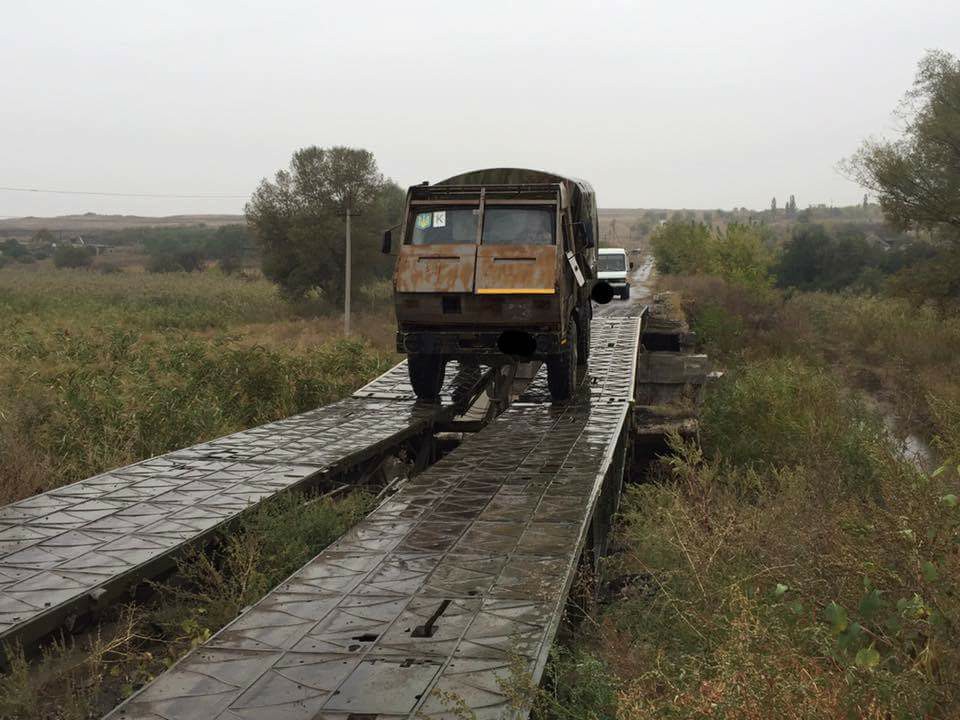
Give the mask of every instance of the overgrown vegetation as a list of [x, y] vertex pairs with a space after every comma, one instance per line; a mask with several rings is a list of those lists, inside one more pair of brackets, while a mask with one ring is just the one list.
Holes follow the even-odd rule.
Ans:
[[210, 272], [202, 276], [96, 275], [65, 270], [22, 273], [8, 267], [0, 272], [0, 315], [9, 320], [0, 326], [0, 502], [4, 503], [149, 456], [303, 411], [341, 397], [388, 367], [395, 357], [384, 339], [389, 336], [390, 316], [362, 315], [355, 320], [362, 334], [354, 339], [341, 339], [339, 317], [303, 318], [278, 298], [269, 282], [237, 279]]
[[[953, 718], [960, 712], [958, 619], [960, 615], [960, 507], [960, 384], [953, 369], [960, 349], [960, 322], [931, 308], [918, 309], [902, 299], [777, 292], [704, 277], [667, 278], [665, 284], [682, 291], [688, 315], [705, 346], [728, 372], [705, 396], [699, 442], [672, 441], [672, 456], [654, 464], [649, 483], [629, 489], [614, 555], [605, 571], [605, 585], [619, 589], [586, 620], [587, 626], [553, 658], [551, 674], [565, 681], [528, 694], [540, 717], [559, 718]], [[905, 458], [872, 405], [871, 396], [894, 407], [906, 427], [932, 439], [940, 470], [923, 470]]]
[[757, 287], [768, 286], [772, 281], [768, 270], [773, 262], [768, 240], [761, 226], [734, 223], [722, 228], [712, 228], [705, 223], [673, 219], [659, 227], [652, 237], [650, 245], [660, 272], [691, 274], [699, 273], [716, 274], [732, 282]]
[[[902, 384], [893, 380], [916, 370], [931, 370], [960, 348], [960, 325], [944, 327], [931, 315], [909, 323], [910, 306], [899, 300], [862, 299], [856, 303], [829, 295], [800, 296], [764, 312], [751, 293], [714, 279], [683, 282], [696, 328], [710, 316], [708, 343], [729, 365], [727, 376], [706, 396], [699, 442], [672, 441], [672, 457], [656, 465], [649, 483], [629, 490], [618, 541], [620, 549], [606, 572], [621, 591], [598, 611], [582, 638], [557, 657], [554, 673], [566, 673], [560, 706], [576, 708], [574, 717], [616, 718], [712, 717], [761, 718], [950, 718], [959, 713], [957, 675], [960, 668], [958, 545], [960, 539], [957, 454], [960, 438], [956, 378], [923, 374]], [[909, 396], [904, 407], [922, 399], [944, 469], [930, 475], [904, 459], [880, 419], [851, 388], [869, 358], [885, 360], [867, 386]], [[541, 699], [544, 717], [569, 717]], [[619, 688], [613, 705], [604, 688]]]
[[84, 720], [102, 715], [197, 645], [201, 643], [342, 534], [371, 508], [372, 497], [359, 491], [338, 502], [327, 500], [305, 502], [305, 497], [293, 494], [273, 498], [239, 521], [234, 530], [213, 549], [198, 550], [180, 560], [176, 579], [155, 587], [157, 593], [148, 603], [122, 606], [100, 626], [78, 639], [66, 638], [48, 648], [40, 662], [32, 667], [18, 648], [7, 648], [12, 668], [0, 678], [0, 717], [28, 720]]

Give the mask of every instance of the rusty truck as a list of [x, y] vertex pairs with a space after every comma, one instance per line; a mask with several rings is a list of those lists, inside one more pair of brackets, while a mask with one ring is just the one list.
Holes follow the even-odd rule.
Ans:
[[[407, 355], [411, 385], [419, 399], [435, 399], [440, 392], [448, 360], [497, 366], [514, 362], [540, 360], [546, 363], [549, 389], [554, 400], [565, 400], [575, 392], [577, 365], [586, 363], [590, 348], [591, 294], [601, 303], [613, 296], [608, 286], [597, 283], [598, 216], [594, 191], [587, 182], [542, 171], [513, 168], [497, 168], [467, 172], [436, 183], [412, 186], [407, 192], [393, 280], [397, 324], [397, 350]], [[392, 252], [394, 228], [384, 233], [383, 252]]]

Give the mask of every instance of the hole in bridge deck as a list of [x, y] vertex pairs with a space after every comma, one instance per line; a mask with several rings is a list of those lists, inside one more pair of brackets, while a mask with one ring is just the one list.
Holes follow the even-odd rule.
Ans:
[[366, 633], [359, 635], [351, 638], [360, 642], [373, 642], [377, 640], [379, 636], [378, 634]]

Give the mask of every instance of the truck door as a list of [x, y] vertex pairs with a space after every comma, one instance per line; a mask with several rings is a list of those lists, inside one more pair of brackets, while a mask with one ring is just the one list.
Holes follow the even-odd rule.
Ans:
[[475, 284], [479, 207], [447, 206], [414, 206], [403, 244], [400, 248], [396, 271], [396, 290], [402, 293], [474, 293]]

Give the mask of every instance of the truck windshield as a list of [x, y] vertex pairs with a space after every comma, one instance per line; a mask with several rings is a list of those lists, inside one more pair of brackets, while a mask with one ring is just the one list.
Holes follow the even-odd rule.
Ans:
[[417, 245], [458, 244], [475, 244], [479, 214], [479, 208], [469, 207], [446, 207], [434, 209], [417, 209], [412, 214], [410, 231], [408, 235], [410, 244]]
[[625, 271], [626, 267], [625, 256], [621, 254], [601, 254], [598, 258], [598, 270], [602, 272]]
[[549, 207], [533, 207], [487, 206], [485, 210], [482, 238], [482, 243], [489, 245], [548, 245], [554, 243], [555, 208]]

